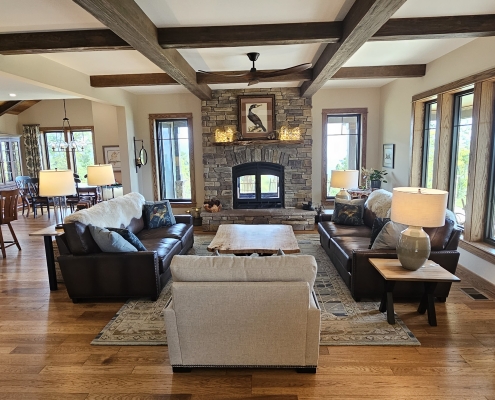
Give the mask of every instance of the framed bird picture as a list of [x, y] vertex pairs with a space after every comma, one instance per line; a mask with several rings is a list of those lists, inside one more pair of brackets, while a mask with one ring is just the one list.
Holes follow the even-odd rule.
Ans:
[[239, 129], [242, 139], [267, 139], [269, 134], [273, 132], [275, 128], [275, 95], [250, 96], [242, 95], [238, 97], [238, 109]]

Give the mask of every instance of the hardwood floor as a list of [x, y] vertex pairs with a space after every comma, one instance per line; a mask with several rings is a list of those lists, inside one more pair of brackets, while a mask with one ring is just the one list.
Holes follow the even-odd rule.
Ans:
[[292, 370], [198, 369], [189, 374], [172, 374], [166, 346], [90, 346], [90, 342], [121, 306], [122, 302], [72, 304], [62, 284], [56, 292], [49, 292], [42, 237], [30, 238], [28, 232], [50, 225], [46, 215], [35, 220], [30, 218], [21, 217], [12, 224], [23, 248], [19, 253], [16, 247], [7, 248], [7, 259], [0, 262], [0, 399], [124, 399], [175, 400], [252, 399], [263, 400], [376, 399], [495, 400], [495, 301], [473, 301], [459, 291], [455, 291], [444, 304], [437, 304], [438, 327], [429, 327], [426, 316], [415, 313], [417, 304], [396, 303], [396, 311], [421, 342], [421, 347], [321, 347], [317, 375], [298, 374]]

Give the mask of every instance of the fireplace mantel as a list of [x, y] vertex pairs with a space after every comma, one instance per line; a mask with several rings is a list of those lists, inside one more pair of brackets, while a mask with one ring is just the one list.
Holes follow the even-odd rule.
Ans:
[[246, 146], [260, 144], [270, 145], [279, 144], [301, 144], [305, 142], [302, 140], [278, 140], [260, 139], [255, 140], [241, 140], [230, 142], [212, 142], [213, 145], [220, 146]]

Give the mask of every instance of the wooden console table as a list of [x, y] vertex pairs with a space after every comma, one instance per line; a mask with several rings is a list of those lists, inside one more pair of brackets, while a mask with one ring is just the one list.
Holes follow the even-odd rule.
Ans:
[[423, 282], [425, 286], [425, 290], [418, 308], [418, 313], [423, 314], [428, 310], [428, 321], [431, 326], [437, 326], [436, 315], [434, 300], [434, 291], [438, 282], [460, 282], [459, 278], [449, 272], [439, 265], [428, 259], [423, 266], [415, 271], [406, 270], [401, 265], [398, 259], [369, 258], [369, 261], [381, 275], [385, 280], [385, 288], [379, 310], [382, 312], [387, 312], [387, 320], [390, 325], [395, 323], [393, 299], [392, 292], [397, 281], [412, 281]]

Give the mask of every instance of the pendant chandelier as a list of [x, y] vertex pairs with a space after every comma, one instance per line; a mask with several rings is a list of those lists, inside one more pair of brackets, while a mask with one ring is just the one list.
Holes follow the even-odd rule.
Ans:
[[[51, 147], [52, 151], [56, 152], [60, 152], [75, 151], [79, 152], [84, 150], [84, 144], [77, 142], [73, 137], [73, 133], [70, 124], [69, 120], [66, 114], [66, 109], [65, 98], [63, 101], [64, 111], [64, 115], [62, 127], [62, 132], [58, 136], [56, 142], [51, 142]], [[69, 140], [68, 144], [64, 139], [64, 136], [67, 128], [69, 135]]]

